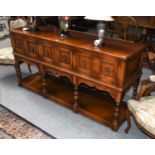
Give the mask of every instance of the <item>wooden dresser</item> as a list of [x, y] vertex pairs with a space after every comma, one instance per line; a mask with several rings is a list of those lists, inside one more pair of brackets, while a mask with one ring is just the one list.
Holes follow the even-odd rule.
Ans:
[[[50, 31], [26, 32], [19, 29], [10, 30], [10, 34], [16, 63], [15, 66], [18, 83], [19, 85], [41, 94], [45, 97], [49, 98], [67, 107], [72, 108], [74, 112], [78, 112], [109, 126], [115, 131], [116, 131], [123, 120], [125, 120], [125, 110], [126, 105], [122, 102], [125, 92], [132, 86], [134, 86], [134, 97], [136, 94], [137, 88], [141, 75], [141, 67], [145, 46], [139, 44], [122, 41], [109, 38], [105, 38], [105, 45], [100, 48], [94, 47], [93, 41], [97, 36], [84, 33], [70, 31], [70, 37], [64, 39], [60, 37], [58, 32]], [[38, 66], [39, 72], [22, 79], [20, 65], [23, 61], [24, 62]]]

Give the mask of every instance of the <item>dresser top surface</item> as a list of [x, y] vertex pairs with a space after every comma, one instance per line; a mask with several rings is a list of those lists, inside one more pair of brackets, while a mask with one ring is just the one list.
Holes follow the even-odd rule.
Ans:
[[105, 45], [102, 47], [95, 47], [93, 44], [94, 38], [96, 38], [95, 36], [91, 37], [85, 36], [84, 34], [86, 33], [80, 33], [76, 34], [72, 33], [71, 34], [68, 38], [62, 39], [58, 33], [50, 31], [45, 31], [47, 30], [41, 31], [41, 30], [36, 32], [24, 31], [23, 31], [20, 29], [14, 29], [10, 30], [11, 33], [15, 33], [17, 34], [29, 36], [50, 41], [59, 43], [75, 47], [83, 49], [88, 50], [91, 52], [95, 52], [108, 55], [119, 58], [123, 59], [127, 59], [135, 55], [137, 55], [137, 53], [144, 51], [145, 47], [145, 46], [139, 43], [133, 43], [116, 39], [109, 38], [105, 38]]

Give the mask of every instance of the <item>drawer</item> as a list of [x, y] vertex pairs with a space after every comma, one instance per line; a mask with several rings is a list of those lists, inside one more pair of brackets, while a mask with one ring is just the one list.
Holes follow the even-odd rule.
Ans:
[[25, 47], [25, 51], [26, 55], [27, 55], [32, 58], [37, 58], [38, 56], [37, 40], [38, 39], [36, 39], [32, 37], [28, 37], [30, 38], [26, 37], [24, 41]]
[[92, 72], [92, 62], [91, 64], [92, 60], [91, 62], [92, 59], [90, 55], [82, 53], [78, 53], [77, 55], [78, 55], [77, 59], [78, 63], [77, 61], [78, 69], [78, 70], [80, 73], [91, 74]]
[[117, 83], [118, 66], [118, 62], [115, 60], [110, 60], [98, 58], [94, 58], [93, 61], [93, 74], [95, 77], [96, 78], [101, 81], [105, 82], [109, 84], [113, 84], [116, 85]]
[[55, 49], [55, 55], [56, 63], [57, 65], [63, 67], [61, 68], [72, 69], [73, 67], [73, 55], [74, 49], [69, 46], [64, 45], [66, 46], [60, 45], [62, 46], [57, 46]]
[[37, 41], [39, 42], [38, 47], [39, 52], [39, 56], [42, 61], [46, 63], [52, 64], [54, 60], [54, 56], [55, 48], [52, 42], [42, 41], [43, 40], [39, 41], [41, 40]]
[[14, 48], [14, 52], [18, 53], [19, 54], [24, 54], [25, 53], [24, 42], [22, 38], [23, 37], [17, 36], [15, 37], [11, 37], [11, 40], [13, 48]]

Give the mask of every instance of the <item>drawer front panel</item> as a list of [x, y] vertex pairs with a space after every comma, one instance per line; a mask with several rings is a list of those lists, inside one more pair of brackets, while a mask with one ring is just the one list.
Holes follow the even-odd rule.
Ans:
[[62, 46], [61, 46], [57, 48], [55, 54], [56, 52], [57, 61], [57, 65], [58, 65], [64, 68], [71, 69], [73, 68], [73, 49], [64, 47]]
[[46, 42], [38, 44], [39, 52], [40, 59], [46, 63], [51, 63], [49, 64], [53, 63], [54, 59], [54, 53], [55, 49], [53, 44], [51, 43], [47, 43]]
[[25, 47], [26, 51], [25, 51], [27, 55], [33, 58], [37, 58], [38, 56], [37, 42], [37, 40], [32, 38], [29, 38], [25, 39]]
[[107, 58], [103, 59], [105, 58], [96, 57], [93, 55], [86, 53], [88, 52], [82, 51], [83, 52], [78, 51], [77, 56], [78, 54], [77, 61], [77, 67], [78, 73], [86, 75], [98, 81], [102, 81], [102, 82], [114, 85], [117, 85], [117, 80], [118, 68], [118, 64], [116, 60], [115, 59]]
[[116, 86], [117, 82], [117, 78], [118, 68], [118, 63], [115, 61], [107, 60], [98, 58], [94, 58], [93, 63], [93, 71], [94, 75], [97, 79], [110, 84], [115, 84]]
[[16, 53], [23, 54], [25, 53], [24, 43], [23, 39], [22, 39], [19, 37], [13, 37], [12, 40], [12, 44], [14, 49]]
[[91, 67], [92, 67], [91, 62], [91, 56], [83, 53], [78, 53], [78, 60], [77, 58], [78, 62], [78, 70], [83, 73], [90, 74], [93, 72], [90, 70], [92, 70]]
[[111, 63], [106, 61], [102, 61], [102, 75], [109, 76], [107, 77], [115, 78], [116, 76], [117, 68], [117, 64], [115, 63]]

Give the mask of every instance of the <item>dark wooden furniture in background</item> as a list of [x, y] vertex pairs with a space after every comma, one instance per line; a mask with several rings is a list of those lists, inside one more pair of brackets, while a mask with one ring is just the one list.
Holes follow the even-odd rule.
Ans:
[[[69, 27], [71, 30], [82, 31], [82, 32], [89, 31], [87, 30], [91, 27], [95, 27], [96, 29], [96, 23], [98, 22], [86, 20], [83, 18], [86, 16], [70, 16], [71, 18], [70, 22]], [[40, 26], [49, 25], [53, 25], [57, 27], [59, 27], [59, 25], [58, 16], [37, 16], [37, 25]]]
[[136, 42], [138, 40], [137, 33], [137, 25], [136, 21], [133, 17], [129, 16], [118, 16], [113, 19], [115, 19], [117, 34], [118, 32], [118, 38], [129, 41], [134, 42]]
[[[145, 46], [140, 44], [132, 43], [109, 38], [105, 38], [105, 46], [98, 48], [93, 46], [93, 41], [97, 36], [79, 32], [70, 31], [70, 37], [65, 39], [60, 38], [59, 32], [46, 31], [30, 32], [25, 32], [20, 29], [15, 29], [10, 31], [12, 44], [14, 50], [14, 54], [16, 62], [15, 68], [19, 85], [39, 93], [46, 97], [56, 101], [63, 105], [73, 109], [75, 113], [78, 112], [109, 126], [115, 131], [117, 130], [122, 121], [126, 119], [125, 112], [126, 108], [122, 101], [125, 93], [131, 86], [134, 86], [133, 96], [136, 96], [137, 87], [141, 76], [141, 67]], [[33, 64], [39, 67], [40, 72], [31, 75], [24, 79], [22, 79], [20, 67], [20, 62], [25, 62], [29, 64]], [[96, 89], [101, 90], [100, 93], [96, 93]], [[87, 89], [88, 86], [94, 89]]]
[[146, 45], [147, 49], [147, 51], [143, 65], [143, 67], [151, 69], [154, 73], [155, 69], [155, 17], [153, 16], [133, 16], [133, 17], [136, 21], [137, 26], [141, 29], [142, 29], [142, 35], [141, 42]]
[[[112, 30], [110, 27], [111, 37], [119, 38], [132, 41], [139, 42], [143, 43], [147, 48], [144, 59], [143, 63], [143, 67], [152, 70], [154, 73], [155, 67], [155, 17], [153, 16], [114, 16], [115, 21], [109, 24], [112, 24], [108, 26], [112, 26]], [[109, 27], [108, 30], [109, 32]]]

